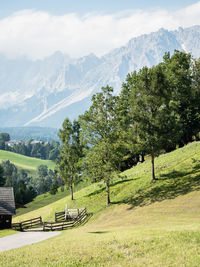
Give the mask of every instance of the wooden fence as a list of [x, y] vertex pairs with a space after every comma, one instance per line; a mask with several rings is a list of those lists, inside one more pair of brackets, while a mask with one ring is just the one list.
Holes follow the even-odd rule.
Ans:
[[[79, 209], [79, 212], [76, 208], [76, 212], [78, 212], [78, 214], [76, 214], [77, 216], [73, 218], [70, 218], [70, 220], [67, 219], [65, 222], [65, 220], [53, 222], [45, 222], [43, 226], [43, 230], [50, 230], [54, 231], [55, 230], [64, 230], [78, 225], [82, 223], [86, 218], [87, 217], [87, 213], [86, 208], [82, 208], [84, 209]], [[61, 217], [59, 217], [59, 219], [63, 218], [63, 216]], [[72, 211], [75, 212], [75, 210]], [[60, 215], [59, 213], [58, 216]], [[65, 212], [64, 213], [65, 215]]]
[[[42, 222], [42, 218], [40, 217], [25, 221], [18, 223], [13, 223], [11, 227], [15, 230], [22, 231], [47, 231], [64, 230], [69, 228], [74, 227], [80, 224], [86, 219], [87, 215], [86, 207], [82, 209], [71, 210], [73, 213], [70, 214], [74, 216], [69, 217], [71, 218], [66, 218], [66, 221], [65, 218], [65, 212], [55, 213], [58, 214], [54, 217], [60, 221], [50, 222]], [[62, 215], [62, 216], [59, 215], [63, 214]]]
[[64, 221], [69, 220], [69, 221], [74, 219], [78, 217], [79, 215], [85, 208], [81, 208], [83, 209], [67, 209], [67, 211], [66, 211], [55, 213], [55, 222]]
[[28, 220], [18, 223], [12, 223], [12, 227], [14, 230], [23, 231], [27, 229], [37, 227], [43, 224], [41, 216], [33, 219]]

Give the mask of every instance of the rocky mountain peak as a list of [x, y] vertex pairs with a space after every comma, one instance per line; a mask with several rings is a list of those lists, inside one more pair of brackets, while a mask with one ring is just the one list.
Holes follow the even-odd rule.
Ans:
[[72, 119], [76, 117], [89, 107], [91, 96], [103, 86], [108, 84], [114, 88], [115, 93], [119, 93], [122, 83], [125, 79], [128, 72], [142, 68], [144, 66], [150, 66], [155, 65], [162, 61], [164, 53], [168, 51], [172, 54], [175, 49], [182, 50], [192, 53], [194, 57], [200, 57], [200, 26], [194, 26], [186, 29], [180, 28], [174, 31], [169, 31], [163, 28], [150, 34], [146, 34], [133, 38], [125, 45], [108, 53], [100, 58], [93, 54], [88, 55], [77, 59], [73, 59], [57, 50], [53, 55], [42, 60], [32, 61], [25, 58], [10, 60], [0, 55], [0, 122], [1, 126], [16, 126], [31, 125], [60, 127], [63, 121], [67, 116]]

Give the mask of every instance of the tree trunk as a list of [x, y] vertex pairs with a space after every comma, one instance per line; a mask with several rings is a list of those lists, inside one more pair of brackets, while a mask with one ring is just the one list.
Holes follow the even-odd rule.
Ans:
[[110, 201], [110, 181], [108, 180], [107, 179], [106, 184], [107, 198], [107, 204], [108, 206], [111, 202]]
[[155, 170], [154, 157], [155, 159], [154, 151], [154, 147], [152, 147], [151, 159], [152, 167], [152, 178], [151, 182], [154, 182], [156, 179], [155, 174]]
[[70, 186], [71, 196], [71, 200], [74, 200], [73, 195], [73, 190], [72, 177], [70, 181]]
[[136, 158], [137, 164], [140, 160], [140, 155], [138, 154], [137, 153]]

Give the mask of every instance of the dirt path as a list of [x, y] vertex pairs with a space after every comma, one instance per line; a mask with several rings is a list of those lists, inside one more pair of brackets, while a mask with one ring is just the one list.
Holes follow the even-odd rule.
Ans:
[[12, 249], [17, 248], [31, 244], [39, 242], [52, 237], [59, 235], [62, 232], [23, 232], [7, 236], [0, 238], [0, 252], [1, 252]]

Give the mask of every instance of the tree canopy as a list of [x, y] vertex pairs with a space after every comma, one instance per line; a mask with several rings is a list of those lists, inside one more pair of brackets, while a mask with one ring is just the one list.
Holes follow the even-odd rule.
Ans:
[[58, 135], [62, 143], [58, 162], [57, 163], [57, 167], [59, 172], [61, 176], [69, 186], [70, 188], [71, 193], [71, 197], [72, 201], [74, 199], [73, 192], [73, 186], [74, 182], [79, 178], [80, 170], [80, 168], [78, 163], [80, 159], [82, 156], [82, 146], [80, 142], [80, 125], [78, 121], [74, 121], [73, 124], [67, 117], [63, 123], [62, 128], [61, 130], [60, 128]]
[[112, 177], [113, 172], [117, 171], [118, 169], [119, 152], [117, 144], [118, 138], [118, 122], [117, 117], [118, 101], [118, 97], [113, 95], [113, 88], [108, 86], [102, 88], [100, 93], [95, 94], [92, 98], [92, 103], [88, 111], [86, 111], [83, 115], [78, 118], [80, 122], [82, 131], [81, 132], [82, 140], [83, 144], [87, 147], [85, 151], [84, 165], [83, 166], [88, 176], [92, 176], [92, 180], [95, 181], [103, 180], [106, 184], [107, 198], [107, 204], [111, 203], [110, 202], [110, 184]]
[[[78, 172], [85, 177], [93, 182], [104, 180], [106, 185], [107, 197], [107, 204], [111, 203], [110, 196], [110, 184], [114, 176], [117, 172], [131, 167], [140, 161], [144, 161], [146, 155], [151, 156], [152, 168], [152, 176], [151, 181], [156, 181], [155, 164], [155, 157], [161, 152], [168, 152], [176, 148], [184, 145], [194, 140], [199, 140], [200, 126], [200, 59], [193, 59], [191, 55], [187, 53], [175, 50], [173, 54], [167, 53], [163, 56], [163, 61], [157, 65], [149, 68], [145, 67], [127, 75], [126, 81], [122, 85], [122, 91], [118, 96], [113, 93], [113, 88], [109, 86], [103, 87], [100, 92], [93, 95], [91, 101], [91, 106], [84, 114], [79, 116], [79, 122], [72, 124], [67, 118], [63, 124], [63, 129], [60, 130], [59, 135], [60, 139], [63, 143], [59, 165], [61, 175], [67, 181], [73, 181], [72, 179]], [[78, 133], [74, 130], [78, 124]]]

